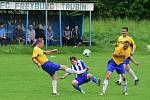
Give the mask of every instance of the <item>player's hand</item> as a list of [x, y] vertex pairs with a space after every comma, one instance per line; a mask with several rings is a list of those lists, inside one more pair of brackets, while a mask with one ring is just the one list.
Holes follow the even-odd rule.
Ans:
[[90, 70], [91, 69], [88, 65], [86, 68], [86, 70]]
[[134, 53], [135, 52], [131, 52], [130, 55], [132, 56]]
[[60, 77], [60, 79], [64, 79], [64, 77]]
[[38, 68], [42, 67], [41, 66], [41, 64], [37, 64]]
[[140, 64], [138, 62], [134, 62], [134, 64], [138, 66]]
[[114, 47], [118, 47], [118, 44], [114, 43], [116, 44], [113, 44]]

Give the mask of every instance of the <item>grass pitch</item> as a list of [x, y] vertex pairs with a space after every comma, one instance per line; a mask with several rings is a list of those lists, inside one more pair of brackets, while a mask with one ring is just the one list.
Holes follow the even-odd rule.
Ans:
[[[72, 75], [67, 78], [63, 80], [59, 80], [58, 83], [58, 91], [60, 94], [60, 96], [55, 96], [55, 97], [51, 95], [52, 91], [51, 79], [48, 74], [43, 71], [42, 69], [37, 67], [31, 60], [31, 55], [11, 54], [0, 54], [0, 100], [149, 100], [150, 95], [149, 80], [150, 72], [149, 68], [150, 64], [150, 55], [146, 55], [138, 53], [133, 57], [141, 64], [137, 67], [135, 65], [131, 64], [131, 66], [139, 78], [140, 80], [139, 84], [136, 86], [134, 86], [132, 78], [127, 73], [128, 85], [128, 91], [129, 95], [127, 96], [122, 95], [122, 86], [118, 86], [113, 83], [117, 80], [118, 76], [115, 71], [109, 82], [109, 84], [105, 96], [100, 96], [99, 94], [102, 88], [102, 83], [100, 87], [96, 86], [93, 82], [90, 82], [81, 86], [87, 94], [81, 94], [77, 91], [71, 86], [71, 83], [75, 76], [73, 75]], [[87, 65], [91, 67], [91, 71], [89, 72], [98, 78], [100, 78], [104, 81], [105, 75], [107, 62], [108, 60], [111, 56], [111, 52], [92, 52], [92, 56], [90, 57], [85, 57], [81, 54], [83, 53], [77, 54], [73, 54], [79, 58], [77, 59], [83, 59]], [[52, 57], [48, 56], [50, 60], [56, 63], [65, 64], [69, 66], [70, 66], [69, 60], [70, 54], [57, 54], [56, 57], [50, 58]], [[63, 71], [59, 71], [57, 76], [61, 76], [65, 73]]]

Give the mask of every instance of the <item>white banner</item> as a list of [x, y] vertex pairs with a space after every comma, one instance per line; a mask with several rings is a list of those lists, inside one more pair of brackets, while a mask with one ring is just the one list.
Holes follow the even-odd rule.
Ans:
[[[8, 9], [23, 10], [45, 10], [46, 8], [45, 3], [39, 2], [12, 2], [0, 1], [0, 9]], [[94, 3], [48, 3], [47, 6], [47, 10], [64, 10], [79, 11], [93, 11], [94, 9]]]

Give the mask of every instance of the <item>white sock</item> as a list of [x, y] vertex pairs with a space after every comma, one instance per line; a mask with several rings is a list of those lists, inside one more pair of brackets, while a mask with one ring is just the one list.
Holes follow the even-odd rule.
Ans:
[[106, 88], [107, 90], [108, 82], [110, 80], [107, 80], [105, 79], [103, 83], [102, 93], [103, 91], [105, 94]]
[[123, 91], [124, 92], [128, 91], [127, 90], [127, 81], [122, 81]]
[[121, 84], [122, 80], [122, 77], [120, 73], [119, 76], [119, 80], [118, 80]]
[[65, 70], [67, 73], [74, 74], [76, 74], [76, 71], [72, 70], [74, 69], [68, 68]]
[[54, 80], [52, 81], [53, 93], [57, 93], [57, 80]]
[[130, 70], [128, 71], [130, 75], [131, 75], [134, 80], [137, 80], [138, 79], [136, 75], [135, 74], [132, 69], [128, 69]]

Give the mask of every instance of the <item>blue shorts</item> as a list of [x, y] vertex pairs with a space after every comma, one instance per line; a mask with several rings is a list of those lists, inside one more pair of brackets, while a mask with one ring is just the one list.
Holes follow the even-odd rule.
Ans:
[[78, 85], [81, 85], [90, 81], [91, 80], [87, 78], [87, 76], [88, 72], [86, 72], [80, 75], [76, 75], [78, 76], [74, 79], [78, 81]]
[[130, 60], [128, 59], [127, 59], [122, 63], [125, 64], [130, 64]]
[[114, 59], [111, 59], [108, 61], [107, 70], [108, 71], [114, 72], [112, 71], [116, 70], [118, 74], [125, 74], [125, 70], [123, 64], [123, 63], [119, 65], [116, 64], [113, 60]]
[[48, 61], [46, 62], [42, 65], [42, 69], [51, 75], [51, 76], [55, 74], [55, 72], [59, 70], [60, 66], [59, 64], [55, 64], [52, 62]]

